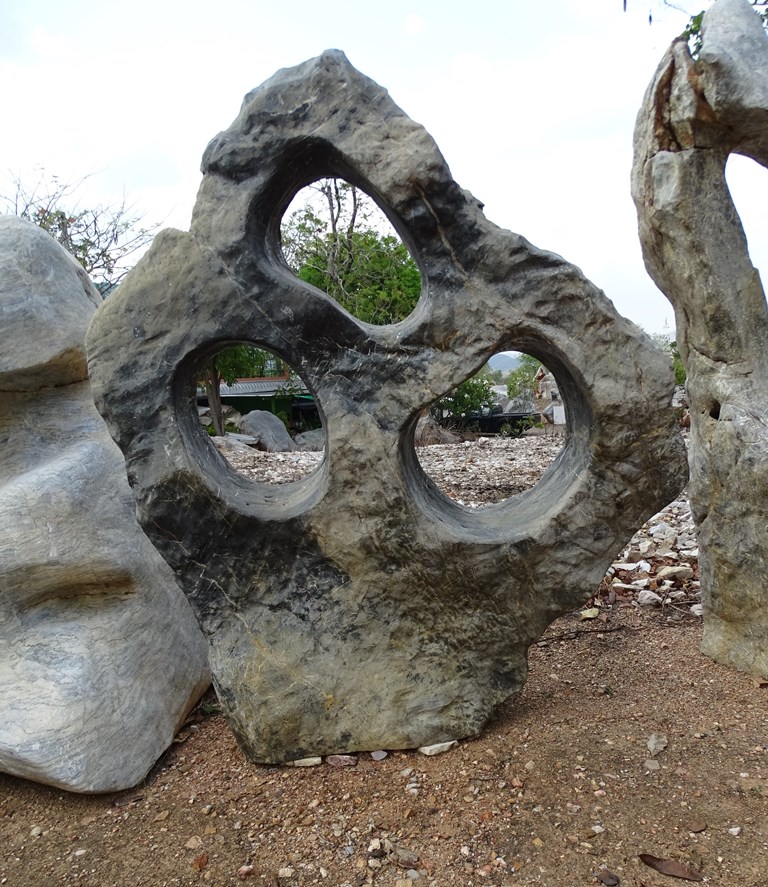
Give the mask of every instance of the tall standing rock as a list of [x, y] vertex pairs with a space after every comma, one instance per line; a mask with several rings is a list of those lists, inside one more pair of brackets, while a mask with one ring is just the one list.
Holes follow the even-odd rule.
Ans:
[[[477, 733], [495, 706], [524, 685], [527, 648], [554, 618], [580, 604], [595, 590], [612, 558], [639, 525], [677, 493], [687, 480], [684, 450], [670, 405], [673, 382], [668, 360], [573, 265], [486, 221], [479, 202], [455, 183], [433, 140], [392, 102], [385, 90], [356, 71], [341, 53], [332, 51], [273, 77], [246, 97], [238, 119], [208, 145], [191, 232], [165, 231], [94, 320], [86, 340], [95, 398], [124, 454], [144, 529], [174, 569], [209, 639], [215, 684], [241, 746], [256, 761], [276, 762], [331, 752], [421, 746]], [[569, 432], [563, 451], [535, 489], [473, 512], [443, 496], [421, 470], [414, 450], [414, 431], [421, 411], [485, 364], [491, 354], [514, 347], [536, 355], [555, 373], [568, 410]], [[328, 296], [296, 278], [282, 259], [279, 221], [297, 190], [323, 176], [342, 176], [375, 197], [412, 251], [422, 273], [423, 293], [413, 313], [400, 323], [379, 328], [357, 321]], [[251, 341], [274, 352], [299, 371], [317, 401], [327, 434], [324, 460], [313, 476], [278, 488], [250, 482], [230, 469], [200, 429], [195, 410], [195, 370], [210, 354], [231, 341]]]
[[101, 300], [81, 267], [50, 235], [31, 223], [10, 215], [0, 217], [0, 771], [75, 791], [94, 792], [124, 789], [137, 784], [169, 745], [178, 726], [208, 684], [207, 647], [188, 604], [175, 583], [172, 573], [137, 525], [123, 460], [94, 406], [88, 382], [84, 342], [85, 329]]
[[636, 125], [633, 188], [645, 261], [650, 274], [675, 307], [678, 345], [688, 373], [687, 385], [691, 411], [691, 500], [699, 537], [704, 616], [703, 651], [714, 659], [768, 677], [768, 325], [768, 310], [761, 279], [750, 261], [745, 236], [725, 181], [725, 164], [730, 153], [740, 153], [768, 166], [768, 38], [747, 0], [718, 0], [704, 16], [700, 57], [693, 61], [684, 40], [676, 41], [665, 54], [645, 97]]

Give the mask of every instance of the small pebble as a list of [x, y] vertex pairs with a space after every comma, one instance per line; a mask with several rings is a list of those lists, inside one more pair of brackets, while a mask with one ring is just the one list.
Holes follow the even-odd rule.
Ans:
[[437, 755], [445, 752], [457, 746], [459, 741], [454, 740], [420, 747], [417, 750], [424, 755], [429, 756]]

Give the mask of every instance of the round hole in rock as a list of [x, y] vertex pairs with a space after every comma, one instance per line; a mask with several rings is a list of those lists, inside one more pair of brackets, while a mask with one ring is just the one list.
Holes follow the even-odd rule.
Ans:
[[385, 325], [402, 321], [413, 311], [419, 298], [422, 282], [418, 266], [393, 226], [371, 196], [358, 187], [338, 178], [327, 178], [315, 182], [297, 193], [282, 219], [281, 238], [283, 255], [289, 267], [299, 278], [325, 292], [357, 319], [370, 324]]
[[296, 371], [274, 352], [251, 343], [238, 343], [223, 348], [205, 361], [198, 370], [197, 389], [197, 407], [200, 423], [211, 436], [211, 442], [237, 472], [259, 483], [284, 484], [304, 478], [318, 467], [324, 458], [325, 436], [320, 412], [312, 394]]
[[565, 443], [565, 411], [555, 378], [535, 357], [524, 353], [507, 351], [494, 355], [480, 371], [434, 403], [417, 424], [415, 436], [416, 452], [420, 467], [441, 492], [462, 505], [475, 508], [501, 501], [535, 486], [546, 470], [555, 460]]

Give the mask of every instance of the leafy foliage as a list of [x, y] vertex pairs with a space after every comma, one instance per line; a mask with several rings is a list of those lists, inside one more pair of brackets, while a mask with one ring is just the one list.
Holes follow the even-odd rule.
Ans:
[[324, 179], [312, 186], [313, 195], [304, 207], [293, 213], [283, 229], [283, 252], [290, 268], [303, 280], [324, 291], [358, 319], [371, 324], [390, 324], [403, 319], [413, 310], [421, 292], [421, 278], [416, 264], [399, 238], [383, 231], [386, 220], [370, 198], [353, 185], [338, 179]]
[[441, 422], [447, 413], [449, 419], [463, 419], [486, 408], [492, 407], [496, 401], [492, 390], [493, 381], [487, 367], [474, 376], [466, 380], [432, 406], [433, 415]]
[[534, 381], [541, 365], [540, 361], [531, 355], [521, 353], [518, 367], [510, 372], [507, 377], [507, 391], [510, 399], [533, 399], [535, 385]]

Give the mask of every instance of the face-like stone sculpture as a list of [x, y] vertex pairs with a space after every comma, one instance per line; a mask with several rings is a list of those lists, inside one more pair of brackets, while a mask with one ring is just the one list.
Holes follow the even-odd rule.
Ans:
[[176, 585], [170, 571], [137, 525], [122, 458], [92, 403], [83, 343], [86, 327], [101, 300], [83, 270], [46, 232], [16, 217], [0, 217], [0, 688], [0, 771], [78, 791], [92, 792], [125, 789], [140, 781], [171, 740], [181, 720], [208, 684], [207, 648], [187, 602]]
[[[420, 746], [477, 733], [496, 705], [523, 686], [527, 649], [553, 618], [581, 604], [597, 587], [611, 560], [637, 527], [679, 492], [686, 480], [685, 451], [670, 405], [673, 382], [669, 361], [571, 264], [488, 222], [477, 200], [457, 186], [431, 137], [336, 51], [283, 71], [247, 96], [237, 121], [208, 145], [191, 232], [165, 231], [93, 321], [87, 339], [93, 394], [126, 458], [141, 524], [176, 572], [210, 642], [212, 671], [221, 700], [243, 749], [256, 761], [280, 761], [336, 751]], [[422, 472], [414, 451], [414, 430], [421, 411], [483, 365], [493, 353], [514, 347], [540, 357], [555, 374], [568, 412], [569, 434], [563, 451], [535, 489], [475, 512], [445, 498]], [[323, 293], [292, 276], [280, 255], [280, 217], [299, 188], [329, 174], [343, 177], [374, 195], [410, 247], [422, 273], [423, 293], [412, 315], [397, 324], [377, 328], [357, 321]], [[196, 368], [213, 352], [232, 341], [252, 341], [275, 352], [302, 373], [324, 416], [327, 443], [322, 467], [311, 476], [278, 489], [245, 481], [222, 461], [200, 428], [195, 409]]]

